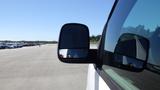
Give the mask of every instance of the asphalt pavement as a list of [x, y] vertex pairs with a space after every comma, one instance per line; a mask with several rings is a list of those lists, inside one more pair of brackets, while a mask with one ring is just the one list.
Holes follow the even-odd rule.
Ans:
[[56, 44], [54, 45], [42, 45], [40, 48], [39, 46], [27, 47], [16, 49], [10, 49], [0, 50], [0, 90], [84, 90], [86, 89], [87, 71], [88, 65], [86, 65], [80, 64], [82, 65], [74, 64], [66, 64], [59, 61], [57, 57], [57, 46]]

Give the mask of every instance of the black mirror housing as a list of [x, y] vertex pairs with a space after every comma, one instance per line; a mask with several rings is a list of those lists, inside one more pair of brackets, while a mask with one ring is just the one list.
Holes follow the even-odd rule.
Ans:
[[69, 23], [64, 25], [63, 25], [60, 32], [58, 47], [58, 57], [60, 61], [67, 63], [93, 63], [95, 62], [94, 58], [96, 58], [96, 56], [95, 54], [93, 59], [92, 55], [97, 53], [97, 50], [90, 50], [89, 43], [90, 45], [89, 41], [90, 43], [89, 36], [89, 30], [87, 26], [82, 24], [74, 23]]

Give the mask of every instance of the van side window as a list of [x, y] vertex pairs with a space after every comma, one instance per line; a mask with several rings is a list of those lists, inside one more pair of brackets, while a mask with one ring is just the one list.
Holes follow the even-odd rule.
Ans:
[[[153, 0], [155, 1], [149, 0], [119, 0], [111, 18], [106, 29], [105, 43], [104, 48], [105, 52], [108, 52], [110, 56], [111, 55], [114, 54], [114, 51], [117, 43], [121, 35], [125, 33], [129, 33], [139, 35], [144, 37], [148, 39], [150, 43], [150, 45], [147, 63], [146, 68], [143, 72], [137, 73], [124, 70], [115, 68], [104, 64], [102, 67], [105, 73], [115, 81], [121, 88], [126, 90], [131, 89], [129, 90], [150, 89], [160, 89], [160, 62], [160, 16], [160, 4], [159, 6], [160, 0]], [[109, 56], [104, 56], [108, 58], [108, 59], [103, 58], [103, 62], [108, 62], [110, 58], [107, 57]]]

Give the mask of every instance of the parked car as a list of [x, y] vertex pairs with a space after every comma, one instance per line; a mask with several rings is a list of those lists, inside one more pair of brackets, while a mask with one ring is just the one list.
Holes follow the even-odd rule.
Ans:
[[23, 44], [19, 43], [17, 43], [16, 46], [16, 48], [22, 48], [23, 46]]
[[[61, 61], [67, 63], [73, 63], [80, 64], [87, 63], [89, 64], [88, 73], [87, 86], [87, 90], [142, 90], [160, 90], [160, 31], [160, 16], [159, 18], [160, 12], [160, 0], [115, 0], [113, 6], [106, 24], [105, 24], [101, 39], [99, 45], [98, 49], [90, 49], [89, 44], [89, 30], [87, 26], [82, 24], [74, 23], [69, 23], [64, 25], [61, 30], [60, 35], [58, 47], [58, 56]], [[74, 54], [76, 49], [78, 53], [87, 54], [83, 57], [78, 57], [78, 56], [70, 58], [68, 57], [63, 57], [63, 53], [59, 52], [65, 49], [70, 50], [75, 50], [71, 53]], [[78, 51], [80, 50], [85, 50], [85, 53]]]
[[16, 43], [6, 43], [5, 46], [5, 48], [10, 49], [18, 48], [22, 48], [24, 46], [22, 44]]
[[5, 44], [6, 48], [7, 49], [11, 49], [16, 48], [16, 45], [15, 45], [11, 43], [7, 43]]
[[0, 44], [0, 49], [5, 49], [7, 47], [3, 44]]

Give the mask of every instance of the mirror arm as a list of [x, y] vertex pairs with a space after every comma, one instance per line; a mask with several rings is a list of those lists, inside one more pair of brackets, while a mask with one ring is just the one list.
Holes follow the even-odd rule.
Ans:
[[97, 51], [99, 50], [95, 49], [89, 49], [89, 53], [88, 58], [92, 63], [97, 63]]

